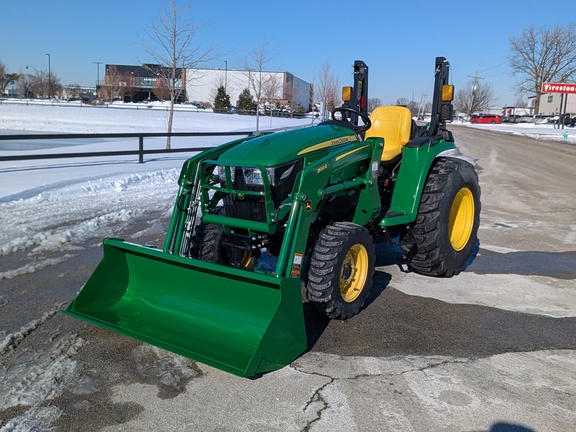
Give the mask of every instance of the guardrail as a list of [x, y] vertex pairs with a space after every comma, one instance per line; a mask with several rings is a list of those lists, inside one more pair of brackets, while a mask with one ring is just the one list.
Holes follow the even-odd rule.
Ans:
[[[260, 132], [246, 131], [244, 132], [184, 132], [164, 133], [160, 132], [140, 133], [102, 133], [90, 134], [86, 133], [58, 134], [28, 134], [0, 135], [0, 141], [35, 140], [66, 139], [87, 139], [87, 140], [99, 138], [138, 138], [138, 150], [124, 150], [88, 152], [35, 154], [0, 156], [0, 162], [8, 161], [68, 158], [129, 155], [138, 155], [139, 163], [144, 163], [144, 154], [150, 154], [188, 152], [192, 151], [196, 152], [206, 150], [215, 146], [203, 147], [195, 147], [164, 149], [144, 149], [144, 138], [173, 137], [199, 137], [222, 136], [255, 136]], [[286, 130], [286, 128], [272, 130]]]

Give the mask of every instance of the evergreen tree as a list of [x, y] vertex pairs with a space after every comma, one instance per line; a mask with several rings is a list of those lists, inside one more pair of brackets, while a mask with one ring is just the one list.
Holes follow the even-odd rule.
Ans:
[[217, 90], [217, 93], [214, 102], [214, 106], [213, 110], [217, 113], [230, 113], [231, 105], [229, 96], [226, 92], [224, 86], [220, 86]]
[[237, 112], [240, 114], [254, 114], [255, 112], [254, 108], [255, 102], [248, 88], [245, 88], [239, 96], [237, 104]]

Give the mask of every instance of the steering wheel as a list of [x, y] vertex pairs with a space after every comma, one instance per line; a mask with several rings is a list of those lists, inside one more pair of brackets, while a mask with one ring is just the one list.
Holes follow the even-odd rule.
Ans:
[[[367, 131], [371, 126], [371, 121], [368, 115], [351, 108], [347, 107], [338, 107], [333, 109], [331, 115], [332, 115], [332, 119], [338, 121], [335, 117], [335, 113], [342, 112], [342, 119], [339, 121], [344, 121], [348, 123], [353, 130], [357, 133]], [[352, 113], [356, 115], [361, 118], [364, 123], [363, 125], [355, 125], [349, 121], [347, 116], [344, 114], [345, 112]]]

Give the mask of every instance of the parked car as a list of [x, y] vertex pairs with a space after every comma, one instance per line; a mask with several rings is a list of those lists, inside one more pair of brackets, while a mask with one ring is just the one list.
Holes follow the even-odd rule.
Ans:
[[501, 118], [499, 115], [487, 114], [481, 114], [477, 115], [472, 115], [470, 121], [470, 123], [475, 124], [501, 124], [502, 122]]
[[567, 114], [553, 116], [548, 119], [548, 122], [556, 124], [562, 123], [566, 126], [569, 126], [574, 127], [576, 123], [576, 117], [571, 114], [567, 113]]
[[549, 120], [551, 117], [547, 115], [538, 114], [540, 115], [535, 115], [533, 118], [533, 122], [536, 124], [541, 124], [550, 122]]

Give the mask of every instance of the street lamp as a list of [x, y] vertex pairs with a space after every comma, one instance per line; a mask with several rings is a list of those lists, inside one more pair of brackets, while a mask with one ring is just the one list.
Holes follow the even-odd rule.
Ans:
[[102, 62], [92, 62], [97, 65], [97, 72], [96, 89], [96, 97], [99, 97], [98, 91], [99, 77], [99, 67]]
[[49, 53], [46, 54], [48, 57], [48, 99], [52, 98], [51, 97], [51, 57]]

